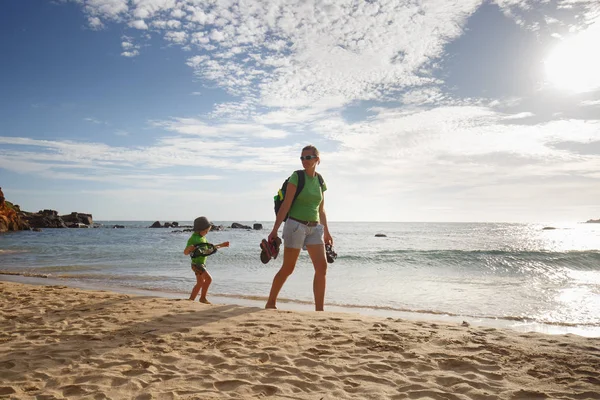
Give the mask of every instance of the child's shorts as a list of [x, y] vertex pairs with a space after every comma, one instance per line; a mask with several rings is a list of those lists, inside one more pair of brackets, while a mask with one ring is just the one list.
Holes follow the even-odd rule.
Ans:
[[315, 226], [308, 226], [291, 219], [289, 217], [285, 223], [282, 235], [284, 242], [284, 247], [291, 248], [300, 249], [307, 245], [324, 245], [323, 235], [324, 237], [324, 228], [322, 224], [319, 224]]
[[197, 274], [201, 275], [202, 273], [206, 272], [206, 266], [203, 264], [191, 264], [191, 267], [193, 271]]

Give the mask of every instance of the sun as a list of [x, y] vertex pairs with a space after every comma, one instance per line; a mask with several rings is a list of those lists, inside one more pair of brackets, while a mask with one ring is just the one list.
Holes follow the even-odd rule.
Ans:
[[556, 46], [545, 60], [545, 69], [547, 80], [558, 88], [575, 92], [586, 92], [600, 89], [600, 52], [598, 48], [600, 41], [600, 23], [596, 23], [585, 31], [577, 35], [567, 39]]

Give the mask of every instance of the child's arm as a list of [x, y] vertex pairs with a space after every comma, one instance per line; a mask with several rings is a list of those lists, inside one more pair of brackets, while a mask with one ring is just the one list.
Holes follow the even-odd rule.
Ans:
[[220, 244], [215, 245], [216, 248], [229, 247], [230, 244], [229, 241], [225, 241], [227, 242], [224, 242]]
[[185, 254], [183, 255], [188, 255], [193, 251], [195, 250], [195, 246], [194, 245], [190, 245], [185, 248], [183, 253]]

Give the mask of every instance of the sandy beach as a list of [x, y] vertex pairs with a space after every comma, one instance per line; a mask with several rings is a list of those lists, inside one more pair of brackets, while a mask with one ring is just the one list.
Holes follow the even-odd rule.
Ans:
[[550, 335], [497, 329], [372, 317], [348, 313], [281, 311], [231, 305], [206, 305], [191, 301], [76, 289], [60, 286], [42, 286], [0, 281], [1, 318], [0, 349], [0, 397], [19, 399], [256, 399], [546, 399], [600, 399], [600, 339], [568, 335]]

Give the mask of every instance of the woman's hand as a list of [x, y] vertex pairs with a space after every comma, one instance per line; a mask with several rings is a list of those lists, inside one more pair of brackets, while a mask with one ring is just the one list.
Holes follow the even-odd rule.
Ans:
[[278, 230], [274, 229], [273, 229], [269, 235], [267, 239], [268, 242], [272, 242], [277, 236], [278, 238]]
[[324, 240], [325, 244], [328, 244], [333, 245], [333, 239], [329, 232], [326, 232], [324, 235]]

